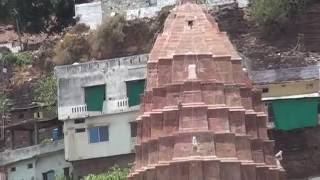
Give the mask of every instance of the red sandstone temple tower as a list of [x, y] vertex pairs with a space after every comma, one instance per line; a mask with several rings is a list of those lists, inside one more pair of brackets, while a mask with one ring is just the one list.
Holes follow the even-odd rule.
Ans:
[[267, 118], [264, 106], [261, 101], [261, 92], [252, 88], [246, 73], [242, 71], [241, 60], [224, 32], [220, 32], [217, 24], [214, 19], [204, 11], [202, 7], [191, 3], [184, 3], [177, 7], [166, 20], [163, 32], [158, 36], [147, 65], [147, 85], [141, 102], [141, 113], [137, 120], [138, 124], [138, 138], [136, 148], [136, 160], [132, 171], [129, 176], [129, 180], [280, 180], [285, 179], [285, 173], [281, 168], [277, 167], [273, 152], [274, 142], [268, 139], [267, 134], [266, 122]]

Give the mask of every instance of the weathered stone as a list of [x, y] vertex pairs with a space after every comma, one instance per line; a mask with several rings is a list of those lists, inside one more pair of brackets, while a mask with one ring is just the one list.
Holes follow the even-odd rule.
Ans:
[[282, 170], [276, 167], [272, 150], [273, 144], [267, 137], [266, 118], [261, 100], [261, 92], [252, 90], [251, 84], [246, 73], [242, 71], [239, 57], [229, 41], [225, 33], [220, 32], [218, 26], [213, 19], [209, 18], [201, 6], [184, 1], [182, 5], [176, 7], [166, 21], [163, 33], [157, 39], [148, 62], [148, 80], [142, 104], [144, 108], [138, 121], [142, 121], [142, 125], [138, 125], [139, 135], [138, 139], [142, 139], [141, 150], [137, 148], [136, 166], [129, 177], [134, 177], [138, 180], [195, 180], [252, 180], [285, 179]]

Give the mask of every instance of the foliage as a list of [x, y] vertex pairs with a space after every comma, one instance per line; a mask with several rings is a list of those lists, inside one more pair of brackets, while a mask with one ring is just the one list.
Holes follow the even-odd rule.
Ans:
[[124, 15], [120, 14], [116, 14], [118, 15], [105, 17], [102, 24], [102, 25], [98, 28], [94, 35], [91, 37], [90, 42], [92, 49], [92, 53], [97, 57], [95, 58], [101, 59], [102, 57], [106, 57], [109, 54], [120, 49], [119, 44], [123, 43], [125, 36], [123, 29], [126, 22]]
[[101, 26], [90, 36], [89, 40], [92, 51], [90, 56], [96, 59], [104, 59], [117, 57], [122, 56], [127, 56], [144, 53], [149, 53], [151, 49], [157, 35], [163, 29], [163, 25], [165, 20], [173, 6], [167, 6], [162, 9], [155, 18], [144, 18], [140, 19], [126, 20], [125, 16], [121, 14], [118, 14], [114, 16], [105, 17]]
[[59, 176], [57, 176], [56, 175], [55, 180], [68, 180], [68, 178], [67, 178], [63, 175]]
[[71, 64], [78, 61], [82, 62], [88, 60], [90, 56], [90, 46], [86, 35], [82, 34], [80, 34], [66, 33], [66, 34], [62, 40], [56, 44], [55, 49], [54, 48], [55, 55], [53, 59], [53, 63], [57, 65], [60, 65]]
[[0, 113], [6, 111], [7, 109], [7, 95], [4, 93], [0, 92]]
[[50, 75], [46, 77], [42, 77], [39, 81], [39, 86], [36, 88], [35, 92], [35, 96], [34, 96], [36, 101], [42, 103], [46, 106], [50, 106], [55, 105], [57, 97], [57, 93], [56, 78], [52, 75]]
[[25, 31], [34, 32], [60, 30], [65, 27], [69, 25], [73, 20], [74, 4], [74, 0], [0, 0], [0, 21], [6, 20], [10, 19], [13, 24], [16, 24], [16, 20], [18, 20], [21, 30]]
[[129, 174], [129, 169], [122, 169], [116, 166], [109, 171], [105, 173], [97, 175], [92, 175], [92, 174], [85, 177], [85, 180], [126, 180], [127, 178], [128, 172]]
[[297, 19], [304, 11], [308, 2], [312, 1], [310, 0], [252, 0], [251, 14], [253, 15], [259, 25], [263, 27], [267, 30], [273, 30], [271, 31], [285, 29], [290, 24], [294, 23]]
[[3, 56], [2, 60], [6, 62], [7, 63], [20, 67], [21, 67], [32, 64], [32, 58], [31, 54], [25, 52], [23, 53], [10, 53]]

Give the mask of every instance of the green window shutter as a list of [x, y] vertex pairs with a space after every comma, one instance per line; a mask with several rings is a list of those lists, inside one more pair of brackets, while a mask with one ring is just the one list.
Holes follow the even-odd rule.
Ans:
[[275, 117], [275, 125], [277, 129], [286, 130], [290, 130], [300, 128], [317, 126], [318, 122], [317, 112], [318, 100], [317, 98], [304, 98], [300, 99], [290, 99], [278, 100], [272, 101], [272, 106]]
[[103, 106], [103, 102], [104, 102], [106, 96], [105, 95], [105, 85], [100, 85], [98, 86], [85, 87], [84, 89], [85, 91], [85, 102], [87, 106], [87, 110], [90, 111], [102, 111]]
[[145, 80], [137, 80], [135, 81], [128, 81], [126, 82], [127, 90], [127, 95], [129, 99], [129, 104], [130, 108], [132, 106], [139, 105], [140, 103], [140, 94], [142, 94], [144, 92]]

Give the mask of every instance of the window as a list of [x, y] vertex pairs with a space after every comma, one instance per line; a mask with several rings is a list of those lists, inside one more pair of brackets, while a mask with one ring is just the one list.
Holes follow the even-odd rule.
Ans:
[[188, 22], [188, 26], [192, 29], [193, 24], [193, 20], [189, 20]]
[[29, 168], [27, 169], [29, 169], [33, 168], [33, 164], [31, 163], [29, 163], [27, 167]]
[[144, 92], [145, 80], [137, 80], [135, 81], [128, 81], [126, 82], [127, 90], [127, 96], [129, 100], [129, 107], [139, 105], [140, 103], [140, 94], [142, 94]]
[[105, 89], [106, 85], [98, 85], [100, 86], [96, 86], [86, 87], [84, 88], [85, 96], [85, 102], [87, 106], [87, 110], [90, 111], [102, 111], [103, 105], [103, 103], [106, 97]]
[[78, 128], [80, 129], [75, 129], [76, 134], [77, 133], [80, 133], [85, 132], [85, 128]]
[[55, 172], [52, 170], [44, 173], [42, 173], [43, 177], [43, 180], [55, 180]]
[[80, 124], [85, 123], [85, 119], [75, 119], [74, 122], [74, 124]]
[[41, 112], [35, 112], [34, 114], [34, 118], [39, 119], [39, 118], [43, 118], [43, 113]]
[[68, 180], [70, 179], [70, 172], [69, 167], [65, 167], [67, 168], [63, 168], [64, 174], [64, 175], [66, 178]]
[[89, 142], [92, 143], [96, 143], [100, 142], [109, 141], [109, 131], [108, 126], [103, 126], [105, 127], [99, 127], [89, 128]]
[[10, 171], [13, 172], [17, 171], [16, 170], [16, 167], [11, 167]]
[[137, 122], [130, 122], [131, 133], [131, 137], [136, 137], [137, 135]]
[[269, 92], [269, 88], [263, 88], [262, 91], [264, 93], [268, 93]]

